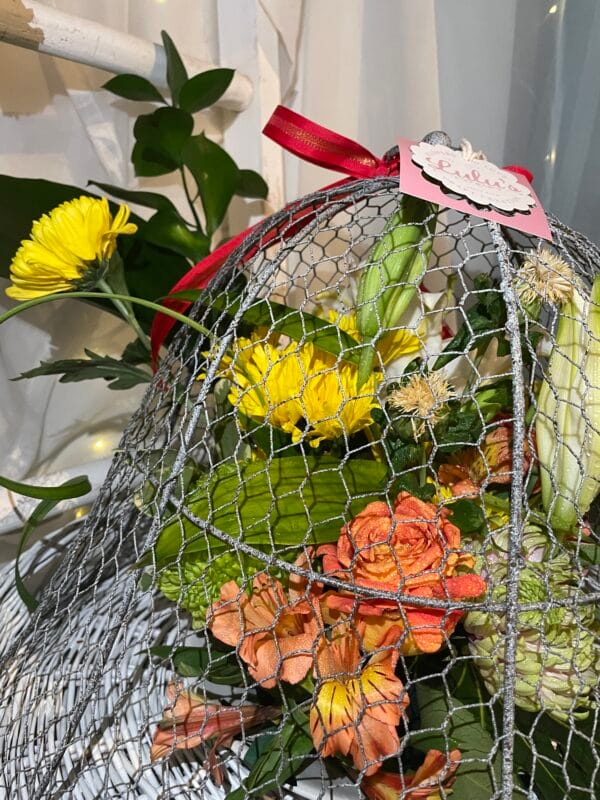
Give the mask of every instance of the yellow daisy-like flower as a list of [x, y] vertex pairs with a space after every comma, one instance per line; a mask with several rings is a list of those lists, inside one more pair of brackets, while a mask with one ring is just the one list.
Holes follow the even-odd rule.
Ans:
[[244, 415], [255, 420], [263, 421], [291, 433], [302, 416], [302, 408], [299, 401], [299, 390], [304, 378], [302, 363], [297, 345], [292, 343], [280, 351], [270, 343], [259, 340], [256, 336], [251, 339], [240, 339], [236, 342], [233, 357], [227, 357], [223, 362], [229, 364], [229, 369], [222, 374], [233, 382], [228, 399]]
[[16, 300], [27, 300], [72, 289], [76, 285], [82, 285], [91, 269], [107, 263], [115, 252], [117, 237], [122, 234], [134, 234], [138, 226], [128, 222], [130, 210], [125, 204], [121, 205], [113, 219], [106, 198], [98, 199], [82, 196], [74, 200], [63, 203], [33, 223], [30, 239], [23, 241], [10, 266], [12, 285], [6, 291], [7, 295]]
[[[372, 423], [371, 411], [379, 405], [375, 397], [376, 379], [374, 374], [358, 391], [357, 382], [358, 372], [354, 364], [343, 361], [337, 364], [334, 357], [321, 351], [310, 343], [301, 347], [301, 354], [306, 380], [300, 388], [300, 403], [302, 414], [307, 424], [306, 436], [312, 447], [317, 447], [321, 441], [337, 439], [344, 435], [348, 436], [366, 428]], [[296, 427], [292, 432], [292, 440], [296, 443], [302, 436], [302, 431]]]
[[241, 414], [257, 421], [264, 421], [289, 433], [294, 443], [306, 438], [314, 448], [324, 440], [331, 440], [355, 433], [369, 426], [372, 422], [371, 410], [379, 406], [375, 397], [376, 383], [375, 374], [358, 392], [356, 365], [343, 361], [337, 362], [335, 357], [320, 350], [311, 343], [298, 344], [294, 342], [280, 349], [272, 344], [255, 338], [237, 340], [233, 354], [225, 360], [221, 375], [232, 381], [232, 388], [227, 398]]
[[[376, 348], [384, 367], [403, 356], [418, 352], [422, 345], [418, 336], [408, 329], [392, 329], [383, 334], [376, 342]], [[339, 314], [333, 310], [329, 310], [328, 321], [335, 324], [358, 342], [362, 343], [362, 338], [359, 332], [355, 312], [351, 312], [344, 314]]]

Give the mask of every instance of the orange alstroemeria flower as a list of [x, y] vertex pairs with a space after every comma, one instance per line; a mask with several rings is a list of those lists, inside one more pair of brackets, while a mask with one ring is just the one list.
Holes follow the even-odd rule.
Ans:
[[303, 595], [291, 592], [291, 599], [287, 598], [279, 581], [261, 573], [254, 578], [252, 590], [250, 596], [239, 587], [235, 581], [226, 582], [220, 589], [220, 601], [213, 604], [208, 616], [209, 627], [215, 637], [225, 643], [238, 648], [239, 655], [247, 663], [249, 672], [255, 680], [265, 688], [273, 688], [279, 680], [294, 684], [301, 682], [313, 665], [313, 650], [322, 626], [318, 600], [307, 593]]
[[151, 750], [151, 761], [155, 761], [169, 755], [176, 749], [192, 749], [212, 740], [213, 744], [208, 755], [208, 766], [213, 778], [218, 783], [222, 783], [222, 775], [217, 759], [217, 748], [230, 745], [235, 736], [253, 727], [266, 723], [281, 714], [281, 710], [275, 707], [246, 704], [234, 707], [228, 707], [212, 702], [208, 703], [200, 696], [185, 690], [178, 690], [174, 683], [167, 687], [167, 697], [169, 704], [163, 711], [163, 717], [154, 735]]
[[384, 636], [395, 628], [401, 652], [408, 655], [438, 651], [457, 624], [463, 612], [409, 605], [390, 599], [357, 599], [350, 587], [363, 587], [424, 598], [456, 600], [477, 597], [485, 591], [486, 585], [482, 578], [472, 573], [455, 574], [459, 568], [472, 568], [475, 558], [460, 550], [460, 531], [449, 519], [450, 511], [422, 501], [402, 491], [398, 496], [393, 512], [385, 502], [372, 502], [342, 529], [337, 545], [323, 545], [318, 552], [323, 558], [323, 570], [350, 583], [349, 592], [328, 592], [322, 597], [327, 622], [339, 614], [350, 614], [367, 623], [363, 644], [366, 650], [376, 649]]
[[454, 750], [450, 752], [448, 757], [438, 750], [429, 750], [421, 767], [412, 775], [403, 776], [394, 773], [380, 772], [373, 776], [365, 778], [362, 782], [361, 789], [369, 800], [441, 800], [441, 789], [445, 789], [444, 796], [450, 793], [449, 790], [455, 779], [455, 774], [460, 762], [461, 754], [460, 750]]
[[315, 680], [317, 685], [310, 713], [310, 727], [314, 745], [320, 756], [350, 755], [356, 768], [371, 776], [379, 769], [384, 760], [400, 751], [400, 743], [397, 729], [404, 711], [410, 702], [402, 682], [394, 674], [398, 653], [397, 649], [384, 646], [361, 669], [361, 656], [358, 636], [348, 625], [335, 627], [333, 642], [322, 637], [316, 652]]
[[[512, 442], [513, 436], [512, 423], [508, 422], [500, 425], [486, 435], [480, 447], [470, 447], [449, 458], [449, 462], [441, 465], [438, 471], [438, 478], [441, 484], [451, 486], [454, 496], [480, 496], [480, 486], [488, 484], [506, 484], [512, 481]], [[527, 470], [531, 457], [529, 445], [525, 441], [524, 454], [524, 469]]]

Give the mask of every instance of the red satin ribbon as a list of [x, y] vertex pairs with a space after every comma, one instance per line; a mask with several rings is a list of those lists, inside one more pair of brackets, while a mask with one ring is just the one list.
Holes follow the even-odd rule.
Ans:
[[370, 178], [388, 174], [398, 170], [398, 161], [388, 163], [375, 156], [359, 144], [309, 120], [284, 106], [278, 106], [264, 128], [263, 133], [289, 151], [309, 162], [358, 178]]
[[[286, 149], [304, 160], [349, 176], [323, 189], [329, 189], [351, 183], [353, 179], [368, 178], [396, 174], [399, 168], [398, 156], [388, 159], [378, 158], [359, 144], [309, 120], [293, 111], [278, 105], [262, 132]], [[262, 221], [240, 233], [218, 248], [197, 264], [171, 288], [170, 295], [186, 290], [205, 288], [235, 249], [242, 243], [249, 232], [262, 223]], [[279, 228], [272, 227], [261, 241], [263, 247], [277, 237], [288, 239], [312, 220], [319, 206], [315, 205], [313, 211], [305, 209], [294, 214], [295, 201], [284, 208], [291, 213]], [[159, 350], [175, 324], [175, 320], [158, 312], [154, 318], [151, 329], [152, 361], [156, 368]], [[183, 313], [193, 304], [189, 301], [167, 299], [162, 303], [167, 307]], [[525, 168], [514, 165], [504, 168], [523, 174], [531, 182], [534, 176]], [[245, 259], [251, 258], [258, 250], [258, 245], [246, 254]]]

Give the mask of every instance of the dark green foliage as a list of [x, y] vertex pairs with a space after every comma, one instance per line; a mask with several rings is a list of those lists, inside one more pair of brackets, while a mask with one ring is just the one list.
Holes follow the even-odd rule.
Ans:
[[103, 88], [123, 98], [135, 101], [166, 103], [165, 99], [156, 87], [149, 81], [143, 77], [131, 74], [123, 74], [116, 76], [105, 83]]
[[87, 358], [58, 360], [53, 362], [41, 362], [39, 366], [22, 373], [16, 380], [41, 376], [54, 375], [61, 375], [59, 382], [64, 383], [77, 382], [90, 379], [102, 378], [108, 382], [108, 388], [118, 390], [128, 389], [142, 383], [149, 383], [152, 377], [150, 372], [143, 370], [124, 361], [110, 356], [101, 356], [86, 348], [85, 351]]

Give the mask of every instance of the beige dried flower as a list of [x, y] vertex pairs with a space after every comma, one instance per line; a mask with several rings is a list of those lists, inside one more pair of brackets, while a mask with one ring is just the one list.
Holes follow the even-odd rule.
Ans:
[[444, 410], [445, 404], [455, 396], [444, 373], [439, 370], [426, 375], [414, 375], [402, 386], [390, 393], [388, 400], [390, 407], [403, 413], [412, 414], [421, 419], [420, 423], [413, 419], [413, 426], [416, 438], [420, 437], [424, 432], [427, 420], [433, 427], [439, 419]]
[[566, 262], [548, 248], [543, 246], [536, 251], [531, 250], [527, 253], [522, 266], [519, 271], [516, 282], [516, 289], [522, 304], [528, 308], [536, 308], [543, 301], [553, 304], [561, 304], [572, 299], [574, 289], [581, 284], [572, 269]]

